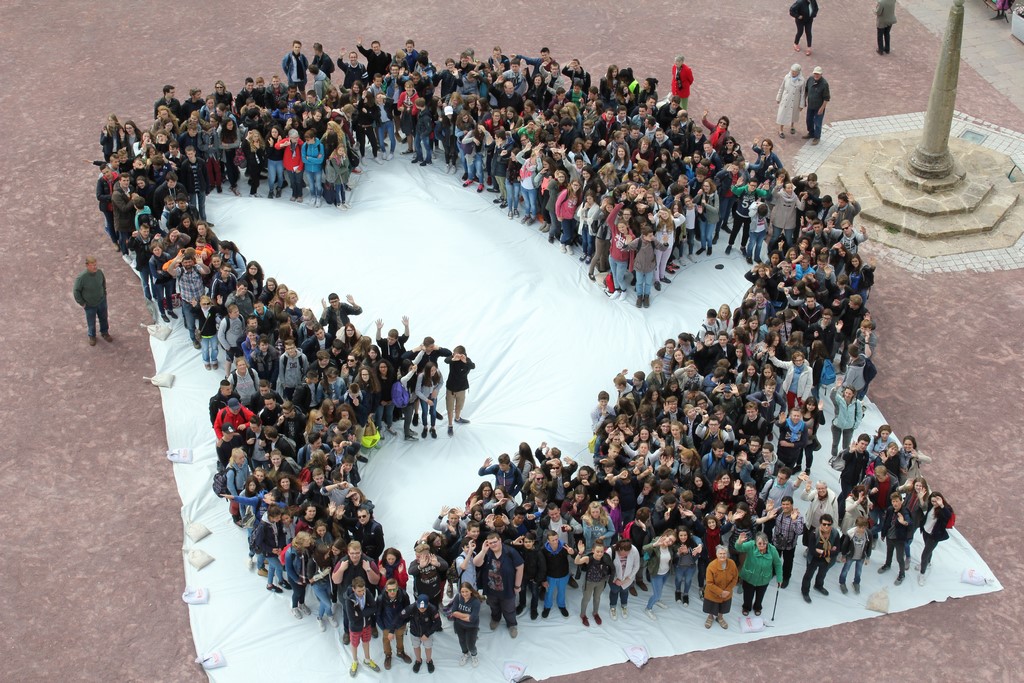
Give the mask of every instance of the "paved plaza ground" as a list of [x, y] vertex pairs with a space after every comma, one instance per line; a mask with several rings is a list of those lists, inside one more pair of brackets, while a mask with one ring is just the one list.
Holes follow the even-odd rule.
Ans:
[[[137, 281], [108, 245], [93, 195], [99, 131], [110, 111], [146, 124], [163, 83], [209, 88], [222, 77], [234, 92], [246, 75], [273, 74], [293, 38], [322, 42], [334, 57], [360, 35], [381, 40], [389, 51], [411, 35], [439, 61], [470, 45], [485, 55], [494, 44], [531, 55], [547, 44], [563, 64], [577, 56], [596, 79], [610, 62], [658, 77], [667, 93], [672, 56], [682, 51], [696, 74], [691, 113], [728, 114], [743, 145], [775, 130], [775, 91], [792, 62], [823, 66], [834, 96], [825, 123], [920, 112], [925, 108], [947, 2], [931, 0], [900, 2], [891, 56], [875, 55], [872, 1], [822, 2], [812, 57], [793, 53], [788, 3], [694, 0], [684, 3], [548, 3], [543, 6], [518, 0], [490, 5], [454, 0], [424, 11], [390, 0], [335, 9], [315, 2], [220, 4], [187, 0], [167, 6], [14, 1], [6, 4], [0, 46], [9, 81], [0, 94], [0, 111], [10, 133], [6, 139], [3, 242], [6, 341], [2, 348], [7, 434], [0, 483], [10, 505], [4, 530], [6, 598], [0, 611], [0, 638], [7, 680], [200, 681], [182, 589], [180, 504], [170, 467], [159, 452], [164, 428], [159, 393], [140, 379], [153, 371]], [[669, 681], [683, 673], [749, 681], [832, 679], [854, 675], [866, 680], [1019, 680], [1024, 571], [1005, 516], [1019, 514], [1024, 477], [1008, 444], [1016, 443], [1024, 376], [1024, 277], [1020, 269], [928, 273], [882, 258], [870, 303], [881, 337], [872, 397], [899, 434], [912, 432], [935, 459], [927, 477], [957, 507], [957, 526], [997, 573], [1006, 591], [785, 638], [651, 662], [641, 674], [625, 663], [609, 673], [624, 680]], [[967, 0], [964, 54], [957, 108], [966, 115], [1024, 132], [1024, 49], [978, 0]], [[114, 344], [89, 349], [70, 290], [85, 253], [94, 252], [108, 275]], [[788, 166], [803, 142], [787, 137], [778, 152]]]

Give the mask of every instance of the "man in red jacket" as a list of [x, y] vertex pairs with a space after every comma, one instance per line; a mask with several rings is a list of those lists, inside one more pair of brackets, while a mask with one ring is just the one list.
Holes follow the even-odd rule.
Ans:
[[690, 95], [690, 88], [693, 82], [693, 74], [691, 68], [685, 64], [684, 56], [680, 54], [676, 58], [672, 70], [672, 83], [671, 90], [672, 94], [680, 98], [680, 106], [683, 110], [688, 108], [688, 98]]
[[226, 467], [233, 449], [245, 445], [244, 433], [248, 428], [249, 423], [254, 414], [248, 409], [243, 406], [237, 398], [232, 398], [227, 402], [227, 406], [218, 412], [213, 426], [217, 438], [216, 449], [220, 470]]

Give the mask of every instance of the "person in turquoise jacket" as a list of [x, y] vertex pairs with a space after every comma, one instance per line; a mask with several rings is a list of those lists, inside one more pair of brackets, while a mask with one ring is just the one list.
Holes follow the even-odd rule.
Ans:
[[316, 137], [314, 130], [307, 130], [304, 137], [304, 143], [301, 149], [302, 160], [304, 167], [304, 179], [313, 200], [314, 208], [321, 206], [323, 195], [323, 169], [326, 157], [324, 144]]
[[778, 551], [769, 541], [765, 533], [758, 533], [753, 540], [744, 540], [736, 545], [736, 550], [745, 556], [740, 574], [743, 591], [742, 615], [747, 616], [752, 607], [756, 616], [761, 614], [763, 598], [773, 575], [780, 587], [783, 581], [782, 562]]

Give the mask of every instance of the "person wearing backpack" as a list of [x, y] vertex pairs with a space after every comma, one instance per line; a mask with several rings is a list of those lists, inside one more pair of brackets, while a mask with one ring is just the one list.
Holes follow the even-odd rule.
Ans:
[[286, 584], [282, 565], [279, 555], [285, 545], [286, 535], [281, 522], [282, 516], [284, 512], [282, 508], [275, 505], [267, 509], [266, 520], [261, 520], [254, 530], [251, 545], [256, 551], [266, 559], [267, 573], [267, 591], [272, 591], [279, 594], [283, 593], [283, 588], [275, 583], [275, 577], [279, 580], [282, 586]]
[[936, 491], [932, 491], [928, 497], [928, 501], [920, 527], [924, 542], [924, 547], [921, 558], [920, 573], [918, 580], [919, 585], [925, 585], [926, 579], [926, 573], [935, 547], [941, 542], [949, 538], [948, 529], [952, 528], [955, 523], [955, 515], [953, 510], [946, 502], [943, 495]]

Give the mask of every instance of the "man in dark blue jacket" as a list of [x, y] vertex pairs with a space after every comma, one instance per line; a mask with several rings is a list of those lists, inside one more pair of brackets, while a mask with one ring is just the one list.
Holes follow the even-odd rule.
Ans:
[[281, 65], [289, 86], [296, 86], [300, 93], [304, 93], [306, 88], [307, 78], [308, 60], [301, 52], [302, 42], [297, 40], [293, 42], [291, 53], [287, 53], [282, 60]]

